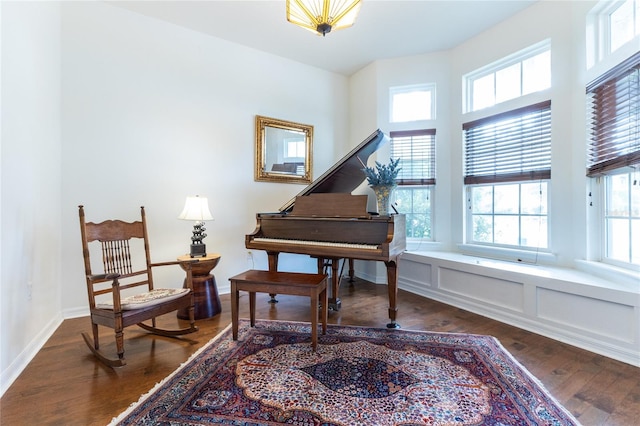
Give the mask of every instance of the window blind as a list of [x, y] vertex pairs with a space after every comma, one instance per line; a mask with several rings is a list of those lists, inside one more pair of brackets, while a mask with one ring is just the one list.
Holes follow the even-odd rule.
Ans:
[[639, 52], [587, 85], [587, 105], [589, 116], [589, 125], [590, 129], [588, 155], [587, 176], [593, 177], [602, 175], [623, 167], [640, 164], [640, 52]]
[[551, 100], [463, 124], [463, 129], [465, 148], [465, 184], [477, 184], [549, 179], [551, 175]]
[[399, 166], [401, 169], [396, 179], [399, 185], [435, 185], [435, 141], [436, 129], [421, 129], [423, 130], [403, 131], [398, 131], [390, 132], [391, 142], [391, 158], [396, 159], [400, 158]]

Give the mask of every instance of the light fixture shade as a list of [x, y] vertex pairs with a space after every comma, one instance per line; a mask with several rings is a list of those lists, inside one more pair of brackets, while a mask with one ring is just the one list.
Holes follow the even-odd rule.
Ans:
[[179, 219], [199, 221], [212, 220], [213, 218], [210, 212], [208, 204], [208, 199], [205, 197], [200, 197], [196, 195], [187, 197], [184, 208], [182, 212], [178, 217]]
[[361, 0], [287, 0], [286, 4], [287, 20], [292, 23], [313, 32], [324, 35], [333, 30], [337, 30], [349, 27], [353, 25], [361, 6]]

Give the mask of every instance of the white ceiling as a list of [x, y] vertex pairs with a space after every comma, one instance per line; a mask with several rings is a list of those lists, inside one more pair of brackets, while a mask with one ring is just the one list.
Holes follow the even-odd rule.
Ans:
[[197, 1], [182, 0], [172, 1], [120, 1], [108, 2], [120, 7], [230, 41], [330, 71], [350, 75], [375, 60], [411, 55], [450, 49], [469, 39], [533, 4], [537, 0], [364, 0], [358, 17], [353, 27], [330, 33], [324, 38], [286, 22], [285, 0], [219, 0]]

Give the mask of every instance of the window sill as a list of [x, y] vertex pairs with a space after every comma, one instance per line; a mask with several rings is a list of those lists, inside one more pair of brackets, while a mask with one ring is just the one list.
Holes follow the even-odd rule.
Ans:
[[431, 241], [426, 241], [421, 239], [413, 238], [408, 238], [406, 242], [406, 251], [438, 251], [443, 250], [444, 246], [441, 242]]
[[638, 288], [640, 288], [640, 273], [600, 262], [583, 260], [576, 260], [575, 262], [577, 270], [585, 272], [607, 280], [613, 281], [626, 284], [634, 285]]
[[[504, 274], [514, 274], [510, 279], [517, 281], [527, 277], [534, 280], [538, 286], [547, 288], [552, 282], [562, 283], [561, 288], [565, 291], [610, 301], [612, 291], [619, 295], [628, 302], [628, 295], [640, 296], [640, 285], [636, 274], [635, 282], [627, 275], [627, 281], [622, 280], [620, 275], [613, 275], [602, 268], [599, 274], [594, 273], [595, 268], [602, 265], [592, 265], [599, 262], [589, 262], [576, 260], [576, 268], [544, 265], [537, 265], [492, 259], [455, 252], [439, 251], [410, 251], [404, 253], [401, 259], [421, 263], [432, 263], [431, 259], [452, 264], [455, 269], [477, 272], [483, 270], [481, 275], [506, 277]], [[585, 264], [591, 264], [592, 270], [587, 270]], [[640, 307], [640, 299], [632, 302]], [[554, 289], [560, 288], [552, 285]]]
[[523, 264], [534, 264], [557, 265], [557, 257], [553, 254], [548, 252], [520, 250], [468, 244], [459, 244], [458, 247], [461, 253], [467, 255], [512, 262]]

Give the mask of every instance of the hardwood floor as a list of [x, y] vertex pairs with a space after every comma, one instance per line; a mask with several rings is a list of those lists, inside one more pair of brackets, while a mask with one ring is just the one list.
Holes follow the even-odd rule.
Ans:
[[[214, 318], [198, 321], [200, 331], [180, 340], [149, 335], [141, 329], [132, 326], [125, 330], [125, 354], [128, 364], [115, 370], [104, 366], [93, 357], [79, 334], [90, 329], [88, 318], [66, 320], [0, 400], [0, 425], [104, 425], [173, 371], [193, 353], [230, 323], [230, 297], [226, 294], [221, 296], [223, 312]], [[637, 425], [640, 418], [640, 368], [610, 359], [440, 303], [400, 290], [398, 298], [398, 322], [406, 329], [495, 335], [513, 356], [542, 382], [549, 391], [585, 425]], [[352, 285], [344, 280], [341, 290], [342, 310], [329, 313], [329, 323], [382, 327], [388, 322], [386, 287], [358, 280]], [[267, 304], [268, 296], [259, 294], [257, 298], [257, 318], [306, 321], [308, 317], [308, 299], [294, 296], [278, 296], [279, 304]], [[102, 347], [108, 353], [116, 353], [111, 330], [104, 329]], [[245, 292], [241, 297], [240, 318], [248, 317], [248, 297]], [[175, 315], [168, 315], [160, 319], [162, 324], [178, 324]]]

